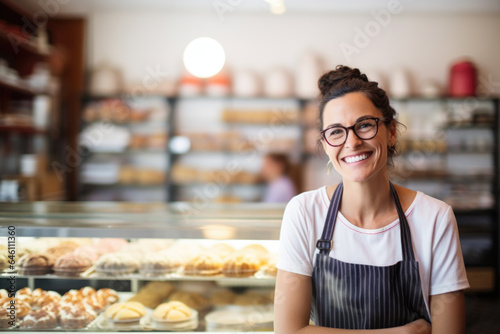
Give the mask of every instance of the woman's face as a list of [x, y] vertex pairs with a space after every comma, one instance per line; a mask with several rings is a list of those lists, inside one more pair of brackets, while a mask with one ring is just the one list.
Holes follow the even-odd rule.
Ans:
[[[378, 124], [378, 132], [374, 138], [367, 140], [363, 140], [357, 137], [351, 129], [348, 131], [347, 140], [343, 145], [336, 147], [332, 147], [323, 139], [323, 146], [326, 153], [332, 162], [336, 171], [341, 174], [344, 180], [350, 180], [354, 182], [364, 182], [376, 175], [380, 175], [387, 170], [387, 160], [388, 146], [394, 145], [396, 140], [396, 131], [394, 126], [388, 128], [381, 119]], [[360, 92], [353, 92], [332, 100], [325, 105], [323, 116], [324, 129], [333, 124], [339, 124], [345, 127], [349, 127], [355, 124], [357, 120], [366, 116], [370, 117], [383, 118], [382, 112], [374, 106], [370, 99]]]

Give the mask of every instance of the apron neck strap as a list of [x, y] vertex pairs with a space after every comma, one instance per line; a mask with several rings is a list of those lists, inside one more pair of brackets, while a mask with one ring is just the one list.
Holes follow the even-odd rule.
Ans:
[[390, 190], [398, 213], [400, 225], [401, 240], [402, 248], [402, 254], [403, 260], [409, 260], [414, 261], [415, 259], [413, 250], [412, 245], [411, 234], [408, 223], [406, 219], [405, 212], [404, 212], [400, 203], [399, 198], [395, 189], [392, 183], [390, 181]]
[[[343, 183], [340, 183], [337, 187], [333, 195], [330, 203], [324, 228], [322, 234], [321, 239], [318, 240], [316, 246], [319, 249], [320, 253], [328, 255], [332, 248], [333, 244], [332, 238], [342, 196], [343, 190]], [[405, 214], [402, 208], [396, 191], [392, 183], [389, 181], [391, 194], [397, 210], [400, 223], [401, 238], [402, 252], [403, 260], [409, 260], [414, 261], [415, 259], [412, 247], [411, 234]]]

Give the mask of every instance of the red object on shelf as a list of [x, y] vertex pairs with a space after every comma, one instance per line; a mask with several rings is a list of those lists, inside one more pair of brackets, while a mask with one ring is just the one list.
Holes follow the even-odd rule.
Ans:
[[461, 61], [453, 64], [450, 70], [449, 81], [449, 96], [456, 97], [475, 96], [476, 92], [477, 78], [476, 79], [477, 71], [475, 65], [469, 61]]

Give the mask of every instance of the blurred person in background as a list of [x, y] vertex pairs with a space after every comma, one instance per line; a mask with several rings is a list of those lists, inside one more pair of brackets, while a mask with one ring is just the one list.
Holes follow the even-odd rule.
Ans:
[[267, 203], [286, 203], [292, 199], [298, 193], [295, 186], [289, 175], [291, 166], [287, 155], [280, 153], [270, 153], [265, 156], [261, 170], [261, 176], [267, 184], [267, 187], [263, 201]]

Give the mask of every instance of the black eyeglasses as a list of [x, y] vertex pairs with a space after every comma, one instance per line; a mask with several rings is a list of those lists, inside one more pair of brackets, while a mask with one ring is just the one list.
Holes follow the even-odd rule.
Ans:
[[377, 135], [378, 131], [378, 124], [380, 120], [383, 120], [383, 118], [367, 117], [357, 121], [353, 126], [347, 127], [342, 126], [338, 125], [331, 126], [321, 131], [322, 138], [332, 147], [337, 147], [343, 145], [347, 140], [349, 130], [353, 129], [352, 130], [357, 137], [363, 140], [368, 140], [373, 138]]

